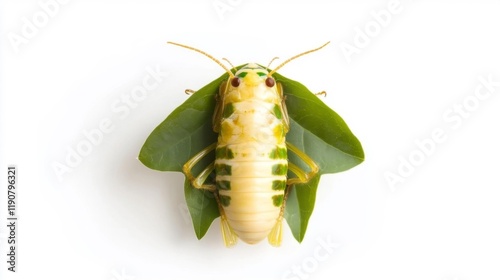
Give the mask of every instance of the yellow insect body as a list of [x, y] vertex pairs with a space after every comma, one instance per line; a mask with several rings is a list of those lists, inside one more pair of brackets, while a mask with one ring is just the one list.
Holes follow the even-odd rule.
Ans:
[[267, 71], [263, 68], [255, 64], [248, 64], [242, 68], [235, 74], [235, 78], [240, 80], [236, 87], [228, 83], [226, 90], [220, 92], [222, 118], [215, 117], [214, 122], [221, 121], [215, 127], [219, 126], [220, 130], [217, 144], [215, 165], [216, 177], [216, 185], [219, 193], [219, 197], [230, 227], [240, 239], [248, 243], [257, 243], [269, 235], [273, 227], [281, 222], [280, 213], [282, 209], [288, 163], [286, 155], [285, 135], [288, 130], [288, 121], [286, 111], [283, 105], [283, 97], [278, 85], [274, 84], [270, 87], [266, 85]]

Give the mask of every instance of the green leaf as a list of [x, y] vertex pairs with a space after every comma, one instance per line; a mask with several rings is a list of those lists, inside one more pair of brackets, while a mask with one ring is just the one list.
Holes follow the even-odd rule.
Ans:
[[158, 126], [153, 131], [147, 139], [142, 148], [138, 158], [143, 164], [152, 169], [162, 171], [182, 171], [182, 166], [197, 153], [217, 140], [217, 134], [212, 131], [212, 117], [215, 105], [215, 94], [218, 90], [219, 86], [223, 79], [227, 73], [196, 92], [177, 108]]
[[206, 233], [213, 221], [215, 219], [220, 216], [218, 206], [213, 193], [209, 191], [197, 189], [192, 186], [186, 178], [184, 185], [184, 189], [186, 201], [192, 220], [196, 235], [198, 239], [201, 239]]
[[[295, 238], [300, 242], [304, 237], [309, 219], [313, 211], [317, 187], [321, 174], [341, 172], [353, 167], [362, 162], [364, 158], [363, 150], [359, 141], [352, 133], [342, 118], [327, 106], [303, 85], [297, 82], [275, 73], [274, 78], [282, 83], [286, 97], [286, 103], [290, 119], [290, 130], [287, 136], [287, 141], [299, 148], [314, 160], [320, 167], [320, 173], [306, 184], [289, 186], [290, 191], [285, 210], [285, 218], [290, 227]], [[169, 115], [148, 137], [139, 154], [139, 160], [150, 168], [162, 171], [182, 171], [182, 166], [191, 158], [199, 152], [217, 140], [217, 136], [212, 129], [212, 117], [215, 105], [215, 96], [221, 83], [228, 78], [228, 74], [224, 74], [195, 93]], [[195, 189], [186, 181], [185, 186], [185, 195], [197, 237], [202, 238], [215, 218], [219, 216], [216, 200], [209, 192]], [[215, 155], [211, 153], [199, 162], [193, 170], [193, 174], [198, 174], [202, 169], [215, 160]], [[307, 171], [307, 165], [295, 155], [290, 150], [288, 154], [289, 160]]]
[[[290, 121], [290, 130], [287, 136], [287, 141], [302, 150], [317, 163], [320, 168], [318, 175], [305, 184], [295, 185], [291, 187], [285, 210], [285, 218], [294, 236], [299, 243], [303, 240], [307, 227], [309, 219], [314, 209], [315, 199], [320, 176], [323, 174], [341, 172], [356, 166], [364, 160], [364, 153], [360, 143], [340, 116], [326, 105], [302, 84], [275, 73], [275, 79], [282, 83]], [[308, 170], [307, 165], [300, 160], [295, 154], [288, 152], [288, 160], [299, 166], [304, 170]]]
[[320, 177], [319, 173], [308, 182], [303, 184], [298, 184], [288, 187], [289, 191], [284, 216], [296, 240], [299, 242], [303, 240], [307, 227], [309, 219], [312, 213], [315, 204], [316, 192]]
[[287, 135], [287, 141], [299, 148], [315, 161], [320, 167], [320, 174], [334, 173], [344, 171], [357, 165], [364, 160], [364, 153], [359, 141], [350, 130], [347, 125], [340, 116], [326, 105], [314, 94], [301, 84], [297, 82], [284, 77], [276, 73], [275, 76], [276, 80], [282, 83], [284, 92], [286, 96], [286, 103], [291, 124], [289, 133]]

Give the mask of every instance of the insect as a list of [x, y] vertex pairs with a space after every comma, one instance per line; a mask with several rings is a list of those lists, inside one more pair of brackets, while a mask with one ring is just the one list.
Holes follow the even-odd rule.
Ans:
[[[249, 63], [231, 70], [214, 57], [198, 49], [177, 43], [169, 43], [201, 53], [221, 66], [226, 72], [227, 78], [221, 81], [217, 92], [214, 93], [215, 103], [212, 114], [211, 127], [216, 136], [216, 140], [195, 153], [183, 163], [181, 170], [186, 175], [186, 180], [194, 189], [211, 193], [216, 203], [220, 218], [221, 230], [224, 244], [229, 247], [235, 245], [238, 239], [250, 244], [255, 244], [267, 238], [269, 243], [274, 246], [279, 246], [282, 241], [284, 216], [288, 198], [293, 186], [307, 185], [316, 177], [315, 188], [319, 180], [320, 166], [306, 152], [286, 139], [291, 126], [283, 83], [275, 78], [279, 69], [291, 61], [306, 54], [319, 50], [328, 44], [296, 55], [286, 60], [272, 70], [255, 63]], [[144, 146], [139, 159], [149, 166], [147, 156], [155, 148], [147, 149], [149, 138]], [[301, 164], [294, 163], [289, 159], [289, 155], [299, 160]], [[203, 162], [203, 167], [197, 172], [192, 171]], [[157, 161], [163, 160], [163, 155]]]

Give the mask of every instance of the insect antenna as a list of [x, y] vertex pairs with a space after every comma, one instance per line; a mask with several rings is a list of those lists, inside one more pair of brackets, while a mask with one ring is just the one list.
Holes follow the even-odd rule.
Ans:
[[268, 69], [272, 63], [273, 62], [278, 59], [280, 58], [278, 57], [274, 57], [269, 63], [267, 67]]
[[185, 45], [169, 41], [168, 44], [172, 44], [198, 52], [204, 55], [212, 60], [222, 67], [229, 75], [230, 77], [234, 77], [234, 75], [227, 67], [214, 57], [207, 53], [201, 50]]
[[307, 51], [294, 56], [286, 60], [282, 63], [279, 65], [266, 76], [270, 77], [273, 74], [279, 69], [281, 68], [289, 62], [297, 58], [310, 53], [317, 51], [321, 49], [330, 43], [330, 41], [329, 41], [317, 48], [310, 50]]
[[235, 66], [226, 58], [223, 58], [221, 59], [225, 61], [229, 63], [227, 64], [230, 64], [232, 68], [233, 71], [234, 69], [235, 74], [237, 70]]

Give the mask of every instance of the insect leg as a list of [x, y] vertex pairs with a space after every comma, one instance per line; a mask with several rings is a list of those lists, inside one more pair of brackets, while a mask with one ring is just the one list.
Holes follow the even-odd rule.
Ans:
[[298, 177], [294, 178], [289, 178], [287, 181], [287, 185], [291, 185], [295, 184], [306, 183], [315, 176], [316, 176], [319, 171], [318, 165], [306, 154], [298, 148], [286, 141], [287, 148], [294, 153], [309, 167], [310, 171], [308, 172], [304, 171], [298, 166], [290, 162], [288, 164], [288, 169]]
[[224, 100], [225, 92], [226, 92], [229, 85], [229, 80], [222, 82], [219, 87], [219, 93], [215, 95], [216, 101], [214, 112], [212, 119], [212, 125], [214, 132], [219, 133], [221, 128], [220, 127], [221, 122], [223, 117], [224, 105]]
[[322, 95], [324, 96], [322, 97], [326, 97], [327, 96], [327, 92], [326, 91], [322, 91], [314, 94], [317, 96]]
[[226, 247], [230, 247], [234, 246], [237, 242], [237, 236], [236, 234], [230, 226], [228, 222], [227, 217], [220, 201], [218, 193], [215, 193], [215, 197], [218, 205], [220, 214], [221, 230], [223, 240]]
[[213, 192], [218, 205], [220, 215], [221, 219], [221, 230], [224, 243], [226, 247], [230, 247], [236, 244], [237, 240], [237, 236], [234, 232], [230, 226], [228, 222], [227, 217], [220, 201], [218, 193], [214, 184], [204, 184], [209, 175], [214, 171], [215, 167], [214, 162], [210, 163], [196, 178], [191, 172], [191, 169], [205, 156], [216, 148], [216, 142], [201, 151], [185, 163], [183, 167], [183, 172], [186, 176], [189, 181], [190, 181], [191, 185], [198, 189], [205, 189]]
[[187, 178], [194, 187], [198, 189], [204, 189], [212, 191], [216, 190], [215, 184], [204, 184], [204, 183], [210, 174], [214, 169], [214, 161], [210, 164], [196, 177], [191, 173], [191, 169], [205, 156], [215, 149], [217, 143], [213, 143], [207, 147], [202, 150], [183, 165], [183, 172]]
[[191, 95], [195, 93], [197, 91], [195, 91], [191, 89], [186, 89], [185, 92], [187, 95]]
[[285, 206], [289, 188], [286, 188], [283, 203], [281, 206], [279, 215], [275, 225], [274, 226], [268, 235], [268, 240], [269, 244], [275, 247], [279, 247], [281, 245], [282, 239], [283, 218], [284, 214]]
[[289, 131], [290, 124], [289, 122], [289, 118], [286, 106], [286, 96], [284, 95], [283, 88], [282, 84], [278, 82], [279, 83], [276, 83], [277, 90], [281, 98], [281, 103], [279, 104], [282, 115], [283, 113], [282, 120], [284, 125], [285, 131], [285, 133]]
[[310, 171], [308, 172], [304, 171], [298, 166], [288, 161], [288, 169], [298, 177], [294, 178], [289, 178], [287, 181], [287, 187], [285, 190], [284, 199], [281, 207], [279, 216], [275, 225], [271, 231], [268, 236], [268, 242], [273, 246], [280, 246], [282, 241], [282, 230], [283, 218], [285, 210], [286, 201], [289, 193], [294, 184], [306, 183], [318, 174], [319, 168], [317, 164], [308, 156], [298, 148], [286, 141], [287, 148], [294, 153], [309, 167]]

